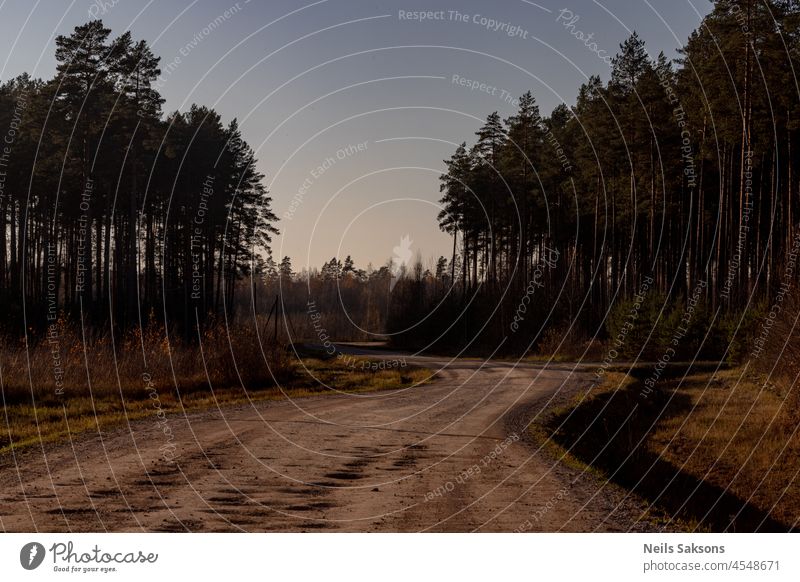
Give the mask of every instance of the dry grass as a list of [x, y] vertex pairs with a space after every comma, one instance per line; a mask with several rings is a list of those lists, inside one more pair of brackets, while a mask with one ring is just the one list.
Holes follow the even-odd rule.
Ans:
[[246, 387], [259, 387], [285, 379], [292, 370], [285, 352], [281, 347], [265, 344], [252, 326], [214, 327], [203, 333], [196, 343], [188, 343], [176, 334], [169, 334], [161, 327], [152, 325], [144, 329], [138, 328], [114, 339], [109, 333], [84, 332], [62, 319], [58, 321], [48, 334], [32, 340], [26, 345], [24, 340], [0, 342], [0, 366], [5, 404], [51, 404], [83, 397], [103, 398], [109, 396], [138, 398], [139, 391], [148, 393], [152, 387], [160, 391], [179, 389], [184, 393], [216, 387], [239, 385]]
[[800, 518], [800, 481], [798, 477], [800, 453], [800, 435], [792, 418], [794, 410], [786, 407], [791, 395], [772, 386], [765, 387], [753, 376], [742, 377], [742, 369], [720, 372], [711, 382], [706, 376], [691, 376], [676, 391], [687, 398], [692, 408], [657, 424], [648, 441], [648, 448], [685, 472], [728, 491], [785, 524], [795, 526]]
[[[641, 383], [632, 377], [616, 373], [609, 373], [603, 384], [555, 411], [534, 430], [539, 439], [550, 437], [563, 451], [572, 450], [567, 458], [587, 466], [631, 489], [654, 505], [647, 511], [651, 516], [668, 515], [674, 524], [686, 529], [749, 531], [783, 531], [797, 527], [800, 514], [800, 485], [797, 461], [800, 451], [800, 435], [795, 430], [794, 412], [784, 404], [794, 401], [793, 395], [772, 386], [765, 388], [754, 375], [742, 377], [742, 368], [719, 372], [712, 379], [708, 373], [690, 375], [682, 382], [675, 378], [662, 380], [653, 392], [643, 397]], [[638, 376], [646, 377], [650, 370], [646, 367], [633, 371]]]
[[0, 344], [0, 385], [4, 414], [0, 422], [0, 454], [12, 448], [59, 440], [88, 431], [103, 430], [163, 411], [167, 414], [212, 408], [251, 401], [301, 397], [338, 391], [362, 392], [411, 386], [425, 381], [431, 374], [427, 369], [409, 367], [382, 370], [362, 369], [359, 360], [338, 361], [307, 357], [299, 361], [282, 347], [265, 347], [262, 353], [255, 330], [244, 327], [211, 329], [204, 334], [199, 344], [191, 344], [166, 334], [156, 327], [128, 334], [115, 345], [108, 336], [88, 337], [85, 344], [75, 329], [61, 321], [58, 325], [57, 342], [40, 341], [26, 349], [24, 342]]

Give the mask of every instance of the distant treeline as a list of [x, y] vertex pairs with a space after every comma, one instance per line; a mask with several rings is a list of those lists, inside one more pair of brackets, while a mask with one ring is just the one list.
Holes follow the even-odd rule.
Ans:
[[243, 284], [236, 295], [240, 313], [254, 312], [260, 315], [259, 322], [264, 328], [264, 336], [270, 338], [276, 333], [281, 344], [288, 341], [319, 344], [331, 339], [333, 343], [345, 341], [381, 341], [387, 339], [387, 320], [393, 312], [422, 298], [408, 298], [405, 292], [410, 284], [419, 282], [436, 294], [445, 293], [449, 285], [448, 262], [443, 256], [429, 269], [425, 268], [419, 258], [409, 264], [400, 264], [391, 260], [376, 269], [370, 263], [365, 270], [356, 266], [349, 255], [342, 260], [334, 256], [320, 267], [294, 272], [290, 257], [285, 257], [277, 264], [270, 255], [265, 259], [260, 276], [252, 279], [252, 288], [246, 293]]
[[159, 61], [144, 41], [134, 41], [128, 32], [112, 39], [110, 31], [97, 19], [74, 29], [73, 34], [56, 38], [56, 77], [42, 82], [24, 75], [0, 85], [0, 215], [0, 306], [4, 323], [21, 332], [24, 313], [28, 326], [42, 327], [60, 316], [128, 328], [155, 312], [169, 324], [190, 328], [209, 313], [232, 309], [236, 280], [260, 267], [260, 257], [276, 231], [274, 216], [250, 147], [243, 141], [235, 120], [224, 127], [216, 111], [195, 104], [185, 113], [162, 114]]
[[437, 310], [421, 324], [401, 336], [405, 344], [498, 345], [518, 350], [539, 341], [556, 327], [590, 338], [667, 321], [673, 330], [657, 331], [650, 340], [655, 345], [660, 334], [678, 338], [683, 351], [690, 354], [702, 344], [706, 354], [722, 355], [735, 332], [741, 339], [760, 323], [756, 314], [779, 290], [798, 283], [795, 262], [800, 245], [800, 86], [795, 75], [800, 69], [800, 5], [795, 1], [759, 0], [718, 0], [673, 63], [662, 54], [651, 59], [641, 38], [633, 32], [613, 59], [608, 83], [594, 75], [580, 87], [575, 106], [560, 105], [543, 118], [531, 93], [521, 96], [517, 113], [504, 121], [496, 112], [489, 115], [473, 146], [462, 144], [448, 161], [442, 184], [441, 228], [453, 236], [453, 253], [449, 260], [452, 283], [446, 298], [421, 281], [408, 280], [407, 302], [396, 304], [389, 330], [399, 330]]

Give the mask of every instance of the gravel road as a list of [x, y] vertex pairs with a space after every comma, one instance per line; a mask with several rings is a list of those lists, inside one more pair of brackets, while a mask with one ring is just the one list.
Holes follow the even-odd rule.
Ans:
[[[117, 430], [87, 436], [70, 443], [31, 448], [0, 458], [0, 529], [7, 531], [430, 531], [644, 531], [654, 527], [640, 518], [641, 502], [593, 476], [560, 462], [530, 439], [525, 425], [547, 408], [561, 404], [589, 381], [590, 375], [565, 364], [550, 366], [464, 359], [416, 357], [407, 359], [438, 372], [435, 382], [414, 388], [357, 395], [340, 394], [255, 404], [167, 418], [175, 446], [173, 463], [163, 459], [164, 433], [156, 418], [137, 421]], [[390, 359], [396, 356], [383, 352], [372, 355]]]

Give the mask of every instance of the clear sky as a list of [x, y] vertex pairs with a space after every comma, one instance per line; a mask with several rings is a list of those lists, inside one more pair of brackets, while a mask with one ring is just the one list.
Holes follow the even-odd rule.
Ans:
[[[645, 41], [652, 57], [662, 50], [671, 57], [712, 6], [707, 0], [498, 0], [494, 1], [350, 0], [0, 0], [0, 75], [3, 81], [25, 71], [43, 79], [54, 75], [54, 37], [96, 16], [117, 34], [130, 29], [135, 39], [145, 38], [162, 61], [161, 91], [166, 99], [165, 110], [186, 110], [193, 101], [216, 108], [226, 121], [238, 117], [246, 140], [255, 148], [272, 195], [281, 233], [273, 244], [275, 258], [290, 254], [297, 269], [350, 253], [358, 266], [385, 264], [404, 235], [410, 236], [412, 249], [427, 261], [440, 254], [449, 255], [452, 241], [437, 229], [439, 174], [458, 143], [471, 141], [486, 115], [496, 110], [504, 117], [514, 113], [513, 98], [531, 89], [545, 115], [562, 101], [572, 106], [580, 84], [590, 75], [610, 76], [606, 59], [634, 29]], [[433, 12], [420, 22], [413, 13], [420, 11]], [[575, 35], [594, 35], [588, 43]]]

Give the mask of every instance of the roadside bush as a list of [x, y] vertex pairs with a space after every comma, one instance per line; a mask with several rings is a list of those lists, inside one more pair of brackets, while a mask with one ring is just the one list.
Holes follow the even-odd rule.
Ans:
[[[704, 360], [721, 358], [729, 342], [729, 329], [723, 321], [713, 321], [713, 314], [701, 297], [693, 303], [683, 297], [668, 301], [664, 295], [653, 294], [641, 299], [626, 299], [617, 303], [607, 319], [606, 326], [612, 346], [623, 358], [658, 359], [669, 353], [671, 360]], [[740, 349], [737, 345], [737, 355]]]
[[761, 301], [746, 311], [732, 313], [725, 316], [721, 323], [724, 333], [725, 344], [720, 351], [720, 357], [727, 348], [727, 360], [731, 363], [741, 363], [748, 359], [749, 354], [753, 351], [755, 341], [758, 336], [767, 311], [766, 301]]
[[647, 296], [620, 300], [615, 304], [606, 320], [606, 328], [612, 348], [618, 352], [620, 357], [627, 359], [637, 357], [641, 352], [641, 358], [650, 359], [657, 356], [661, 342], [660, 311], [665, 302], [664, 295], [652, 294]]
[[254, 324], [217, 325], [204, 332], [198, 343], [188, 342], [176, 334], [168, 334], [163, 327], [152, 323], [144, 328], [136, 328], [115, 339], [109, 333], [89, 332], [82, 334], [79, 327], [61, 317], [47, 335], [29, 338], [28, 342], [8, 338], [0, 343], [0, 359], [3, 375], [2, 396], [6, 404], [29, 403], [45, 404], [83, 397], [101, 398], [112, 396], [135, 400], [147, 398], [151, 386], [162, 393], [172, 391], [183, 393], [220, 388], [241, 387], [250, 389], [268, 387], [291, 376], [293, 367], [283, 347], [259, 340]]

